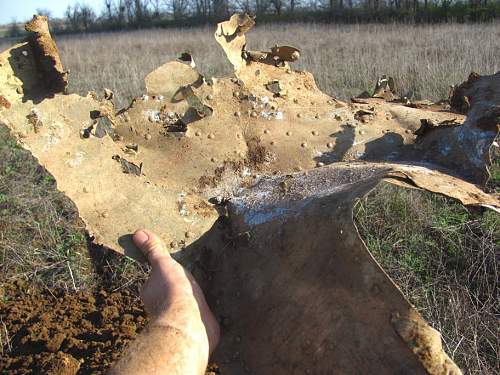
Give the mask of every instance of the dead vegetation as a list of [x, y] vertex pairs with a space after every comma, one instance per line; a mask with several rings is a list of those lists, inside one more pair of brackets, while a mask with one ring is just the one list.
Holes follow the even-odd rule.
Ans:
[[[381, 74], [389, 74], [394, 78], [398, 92], [402, 95], [412, 93], [417, 97], [437, 100], [447, 97], [449, 85], [461, 82], [474, 70], [482, 74], [492, 74], [500, 69], [500, 52], [496, 44], [500, 36], [498, 24], [488, 24], [452, 24], [419, 26], [399, 24], [389, 25], [335, 25], [289, 24], [257, 26], [253, 32], [249, 47], [256, 50], [272, 47], [277, 42], [301, 47], [301, 58], [293, 67], [310, 71], [323, 92], [346, 99], [366, 90], [370, 91]], [[60, 37], [56, 38], [64, 66], [71, 71], [70, 90], [84, 94], [89, 90], [101, 91], [106, 86], [117, 94], [118, 105], [127, 106], [132, 97], [143, 92], [145, 75], [165, 62], [176, 59], [183, 51], [193, 52], [199, 70], [209, 76], [221, 76], [231, 72], [232, 68], [225, 58], [221, 49], [213, 47], [213, 31], [211, 27], [187, 29], [151, 30], [119, 33], [107, 33]], [[7, 46], [0, 41], [0, 50]]]
[[[499, 292], [496, 284], [497, 266], [496, 259], [498, 239], [494, 237], [498, 230], [498, 217], [490, 214], [482, 215], [469, 213], [457, 205], [448, 211], [444, 204], [424, 193], [381, 188], [361, 205], [357, 213], [358, 224], [369, 247], [383, 263], [391, 275], [434, 327], [442, 331], [447, 351], [460, 366], [472, 373], [495, 373], [498, 369], [498, 340], [495, 327], [495, 295]], [[58, 201], [53, 185], [45, 186], [32, 180], [23, 187], [11, 186], [10, 181], [22, 180], [25, 173], [21, 170], [18, 174], [2, 173], [2, 193], [7, 197], [4, 206], [7, 211], [2, 211], [2, 251], [10, 246], [15, 239], [20, 239], [19, 245], [30, 244], [37, 236], [22, 233], [24, 226], [42, 226], [49, 229], [49, 233], [58, 232], [57, 224], [70, 222], [69, 226], [75, 228], [75, 233], [83, 233], [77, 222], [73, 211], [73, 217], [61, 208], [41, 207], [42, 219], [36, 217], [33, 223], [12, 221], [7, 218], [15, 217], [16, 207], [10, 204], [19, 201], [21, 207], [33, 208], [33, 196], [44, 202]], [[30, 277], [35, 276], [47, 284], [65, 285], [69, 289], [93, 284], [84, 278], [92, 274], [90, 266], [74, 267], [74, 262], [85, 264], [86, 259], [84, 246], [79, 249], [76, 243], [66, 242], [68, 236], [64, 233], [58, 236], [40, 237], [32, 248], [24, 246], [23, 252], [39, 249], [40, 243], [48, 245], [39, 252], [48, 265], [61, 270], [62, 274], [44, 273], [38, 258], [13, 267], [19, 272], [28, 272]], [[15, 147], [7, 139], [4, 149], [6, 160], [3, 170], [8, 171], [11, 165], [16, 165], [16, 161], [9, 158], [17, 152]], [[94, 78], [96, 82], [88, 82], [90, 87], [121, 85], [129, 87], [130, 96], [140, 92], [140, 85], [135, 92], [130, 89], [133, 85], [117, 81], [109, 83]], [[138, 77], [138, 81], [142, 82], [140, 59], [132, 65], [128, 64], [127, 69], [136, 70], [136, 75], [128, 73], [122, 77]], [[94, 69], [122, 69], [122, 65], [104, 61], [94, 63]], [[431, 86], [423, 73], [414, 84], [421, 92]], [[64, 256], [54, 263], [54, 256], [49, 254], [61, 244], [71, 251], [61, 250]], [[315, 73], [320, 86], [325, 85], [325, 76], [335, 77], [335, 72]], [[64, 50], [73, 42], [65, 39], [61, 51], [64, 60], [71, 54]], [[402, 81], [401, 86], [405, 88], [413, 87], [403, 85], [418, 78], [409, 74]], [[35, 167], [20, 157], [20, 167], [26, 163], [29, 173], [33, 173]], [[73, 81], [78, 73], [69, 60], [65, 65], [72, 70]], [[113, 270], [119, 278], [128, 271], [119, 267]], [[4, 252], [4, 259], [14, 259], [15, 251]], [[459, 72], [460, 79], [450, 79], [446, 83], [459, 82], [466, 74]], [[53, 218], [54, 224], [43, 222], [43, 215]], [[325, 91], [336, 93], [335, 81]], [[371, 88], [372, 80], [365, 76], [366, 89]], [[19, 200], [19, 190], [28, 197], [28, 201]], [[29, 191], [29, 185], [40, 186], [40, 191]], [[10, 235], [16, 224], [20, 229], [15, 236]], [[15, 274], [8, 264], [5, 275]], [[481, 73], [489, 73], [498, 68], [489, 66], [492, 70], [481, 70]], [[317, 50], [316, 58], [321, 61], [324, 57]], [[352, 93], [358, 93], [363, 87], [356, 86]], [[326, 70], [332, 63], [326, 63], [320, 68]], [[416, 239], [411, 236], [418, 232], [422, 237]], [[44, 178], [50, 179], [44, 172], [37, 171]], [[78, 258], [67, 258], [73, 251]], [[314, 64], [307, 67], [314, 73]], [[284, 40], [275, 35], [272, 40]], [[384, 66], [386, 61], [375, 60]], [[436, 92], [431, 97], [443, 96]], [[342, 95], [349, 96], [350, 92], [345, 91]], [[47, 198], [43, 191], [51, 192]], [[65, 272], [64, 263], [70, 267]], [[79, 245], [85, 245], [81, 237]], [[135, 267], [130, 263], [128, 270]], [[193, 50], [198, 51], [197, 46], [193, 46]], [[95, 59], [96, 54], [89, 54]]]
[[499, 369], [500, 348], [498, 340], [498, 300], [499, 296], [498, 279], [498, 266], [500, 221], [496, 212], [471, 211], [448, 199], [424, 192], [400, 189], [387, 184], [379, 187], [359, 203], [355, 211], [357, 226], [369, 249], [430, 324], [441, 332], [446, 350], [450, 356], [466, 373], [483, 374], [496, 374]]

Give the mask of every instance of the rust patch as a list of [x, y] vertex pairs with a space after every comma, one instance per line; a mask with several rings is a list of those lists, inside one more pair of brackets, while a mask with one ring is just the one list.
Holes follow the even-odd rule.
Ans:
[[398, 312], [394, 312], [391, 317], [391, 322], [394, 328], [403, 341], [407, 344], [409, 348], [418, 358], [429, 374], [442, 374], [457, 375], [462, 373], [457, 366], [443, 353], [440, 334], [435, 330], [426, 324], [422, 324], [420, 317], [415, 314], [414, 311], [408, 311], [405, 315]]
[[1, 107], [9, 109], [11, 106], [11, 104], [4, 96], [0, 95], [0, 109]]
[[469, 94], [470, 90], [474, 85], [477, 82], [481, 79], [481, 75], [475, 72], [471, 72], [467, 80], [459, 85], [452, 87], [449, 97], [449, 102], [452, 109], [460, 113], [467, 113], [471, 106]]

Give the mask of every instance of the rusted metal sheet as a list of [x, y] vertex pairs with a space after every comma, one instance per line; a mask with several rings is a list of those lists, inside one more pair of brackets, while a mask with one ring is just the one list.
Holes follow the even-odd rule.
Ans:
[[443, 351], [438, 333], [428, 326], [374, 260], [360, 238], [352, 220], [352, 204], [382, 180], [435, 192], [456, 199], [466, 205], [477, 205], [499, 210], [499, 200], [479, 188], [488, 180], [489, 149], [499, 131], [500, 74], [474, 77], [455, 89], [449, 105], [395, 99], [391, 80], [386, 77], [378, 81], [374, 95], [344, 103], [319, 91], [310, 73], [294, 71], [288, 64], [301, 56], [294, 47], [272, 47], [270, 52], [247, 52], [245, 34], [255, 23], [248, 15], [236, 15], [218, 25], [215, 37], [236, 69], [233, 77], [209, 78], [197, 73], [192, 56], [184, 54], [179, 61], [167, 63], [146, 77], [147, 92], [122, 111], [114, 108], [112, 92], [105, 92], [103, 97], [63, 94], [67, 79], [44, 19], [37, 17], [27, 27], [34, 37], [0, 54], [0, 120], [57, 180], [58, 188], [74, 201], [94, 242], [140, 259], [129, 237], [137, 227], [146, 227], [160, 234], [177, 258], [197, 276], [218, 316], [224, 317], [224, 335], [217, 356], [223, 369], [235, 374], [246, 372], [280, 374], [309, 373], [461, 373]]

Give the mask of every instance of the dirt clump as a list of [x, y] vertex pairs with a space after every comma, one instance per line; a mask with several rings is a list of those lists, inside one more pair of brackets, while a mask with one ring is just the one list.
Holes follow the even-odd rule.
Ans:
[[132, 340], [142, 329], [146, 321], [144, 309], [139, 299], [129, 290], [67, 293], [40, 288], [22, 280], [17, 280], [10, 283], [4, 283], [0, 293], [0, 315], [5, 326], [2, 333], [3, 351], [0, 363], [0, 373], [17, 374], [39, 373], [59, 375], [104, 373], [120, 355], [128, 342]]
[[[66, 292], [62, 290], [47, 289], [20, 279], [0, 284], [0, 314], [2, 325], [0, 325], [0, 373], [16, 375], [26, 374], [65, 375], [104, 374], [122, 354], [128, 343], [132, 341], [143, 328], [147, 321], [142, 303], [134, 291], [127, 289], [113, 291], [103, 288], [93, 291]], [[218, 366], [212, 362], [207, 368], [206, 375], [214, 375], [221, 374]]]

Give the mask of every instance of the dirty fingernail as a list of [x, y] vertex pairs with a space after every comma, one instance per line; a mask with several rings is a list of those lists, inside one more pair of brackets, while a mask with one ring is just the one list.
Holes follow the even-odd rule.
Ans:
[[134, 243], [138, 246], [142, 246], [145, 242], [149, 240], [149, 237], [145, 231], [139, 230], [140, 231], [136, 231], [133, 237], [133, 239]]

